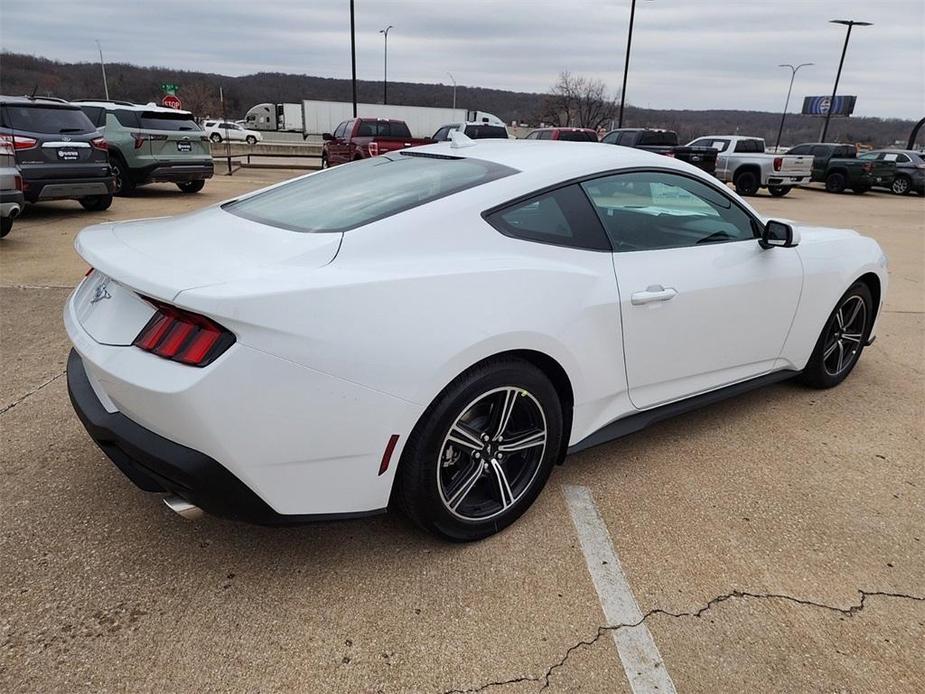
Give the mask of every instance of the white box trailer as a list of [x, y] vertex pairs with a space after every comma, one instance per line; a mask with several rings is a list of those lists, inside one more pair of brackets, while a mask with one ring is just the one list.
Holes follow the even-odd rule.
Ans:
[[[441, 126], [452, 123], [473, 122], [484, 122], [494, 125], [505, 125], [502, 121], [492, 114], [485, 112], [463, 109], [357, 103], [357, 117], [395, 119], [405, 121], [414, 137], [431, 137]], [[352, 102], [339, 102], [315, 100], [304, 100], [302, 104], [302, 118], [305, 135], [318, 135], [324, 133], [333, 133], [338, 124], [353, 117], [353, 109]]]

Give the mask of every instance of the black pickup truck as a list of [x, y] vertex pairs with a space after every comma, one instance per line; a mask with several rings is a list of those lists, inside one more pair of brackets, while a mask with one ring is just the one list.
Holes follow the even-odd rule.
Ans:
[[669, 130], [638, 128], [624, 128], [610, 131], [602, 138], [601, 142], [642, 149], [678, 159], [691, 164], [714, 176], [715, 174], [717, 155], [717, 150], [711, 147], [696, 147], [679, 145], [678, 134]]
[[840, 193], [849, 188], [856, 193], [865, 193], [873, 186], [890, 187], [897, 168], [894, 162], [864, 159], [857, 159], [856, 146], [849, 144], [821, 143], [804, 143], [790, 149], [786, 154], [809, 155], [814, 156], [811, 180], [815, 182], [824, 182], [827, 192]]

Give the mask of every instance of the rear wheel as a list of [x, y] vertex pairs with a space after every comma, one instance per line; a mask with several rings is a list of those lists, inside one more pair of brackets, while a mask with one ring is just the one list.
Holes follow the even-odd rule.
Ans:
[[781, 197], [785, 196], [792, 190], [792, 186], [769, 186], [768, 190], [771, 195], [775, 197]]
[[893, 180], [891, 184], [891, 190], [894, 194], [901, 195], [908, 194], [911, 190], [911, 181], [907, 176], [901, 175], [897, 175]]
[[412, 433], [403, 453], [396, 481], [396, 497], [408, 515], [423, 528], [452, 541], [473, 541], [494, 534], [513, 522], [528, 509], [542, 489], [561, 451], [563, 431], [562, 407], [556, 389], [537, 367], [518, 359], [507, 359], [487, 363], [469, 370], [453, 381], [426, 411]]
[[117, 156], [111, 156], [110, 166], [114, 177], [114, 194], [121, 196], [131, 195], [135, 190], [136, 186], [130, 175], [128, 168], [123, 160]]
[[836, 172], [828, 175], [825, 181], [825, 187], [828, 192], [833, 193], [841, 193], [845, 190], [846, 184], [846, 179], [844, 175]]
[[844, 380], [853, 369], [863, 350], [872, 326], [874, 305], [869, 288], [862, 282], [857, 282], [842, 296], [826, 323], [808, 363], [799, 379], [807, 385], [817, 388], [831, 388]]
[[0, 239], [8, 235], [12, 229], [13, 223], [13, 218], [8, 216], [0, 218]]
[[113, 200], [113, 194], [106, 195], [88, 196], [79, 199], [79, 202], [85, 210], [92, 211], [103, 211], [109, 209]]
[[177, 187], [184, 193], [195, 193], [201, 191], [204, 187], [205, 181], [200, 179], [186, 182], [177, 183]]
[[737, 193], [743, 196], [752, 196], [758, 193], [760, 185], [760, 181], [754, 172], [750, 171], [744, 171], [737, 174], [734, 179], [734, 183]]

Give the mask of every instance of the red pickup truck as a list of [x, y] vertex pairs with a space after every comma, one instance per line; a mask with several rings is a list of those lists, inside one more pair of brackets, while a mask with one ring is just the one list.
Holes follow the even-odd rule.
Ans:
[[327, 132], [322, 135], [324, 142], [322, 153], [322, 168], [367, 158], [404, 148], [433, 143], [431, 138], [413, 138], [405, 121], [373, 118], [356, 118], [339, 123], [333, 134]]

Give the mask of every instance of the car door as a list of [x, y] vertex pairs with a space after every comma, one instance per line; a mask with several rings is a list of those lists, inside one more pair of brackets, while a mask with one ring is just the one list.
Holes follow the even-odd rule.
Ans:
[[663, 171], [638, 171], [602, 177], [582, 184], [598, 213], [613, 246], [613, 263], [619, 291], [626, 367], [630, 398], [638, 409], [650, 408], [764, 374], [775, 368], [797, 307], [802, 287], [802, 265], [795, 250], [782, 248], [762, 249], [757, 241], [762, 223], [721, 188], [680, 173]]

